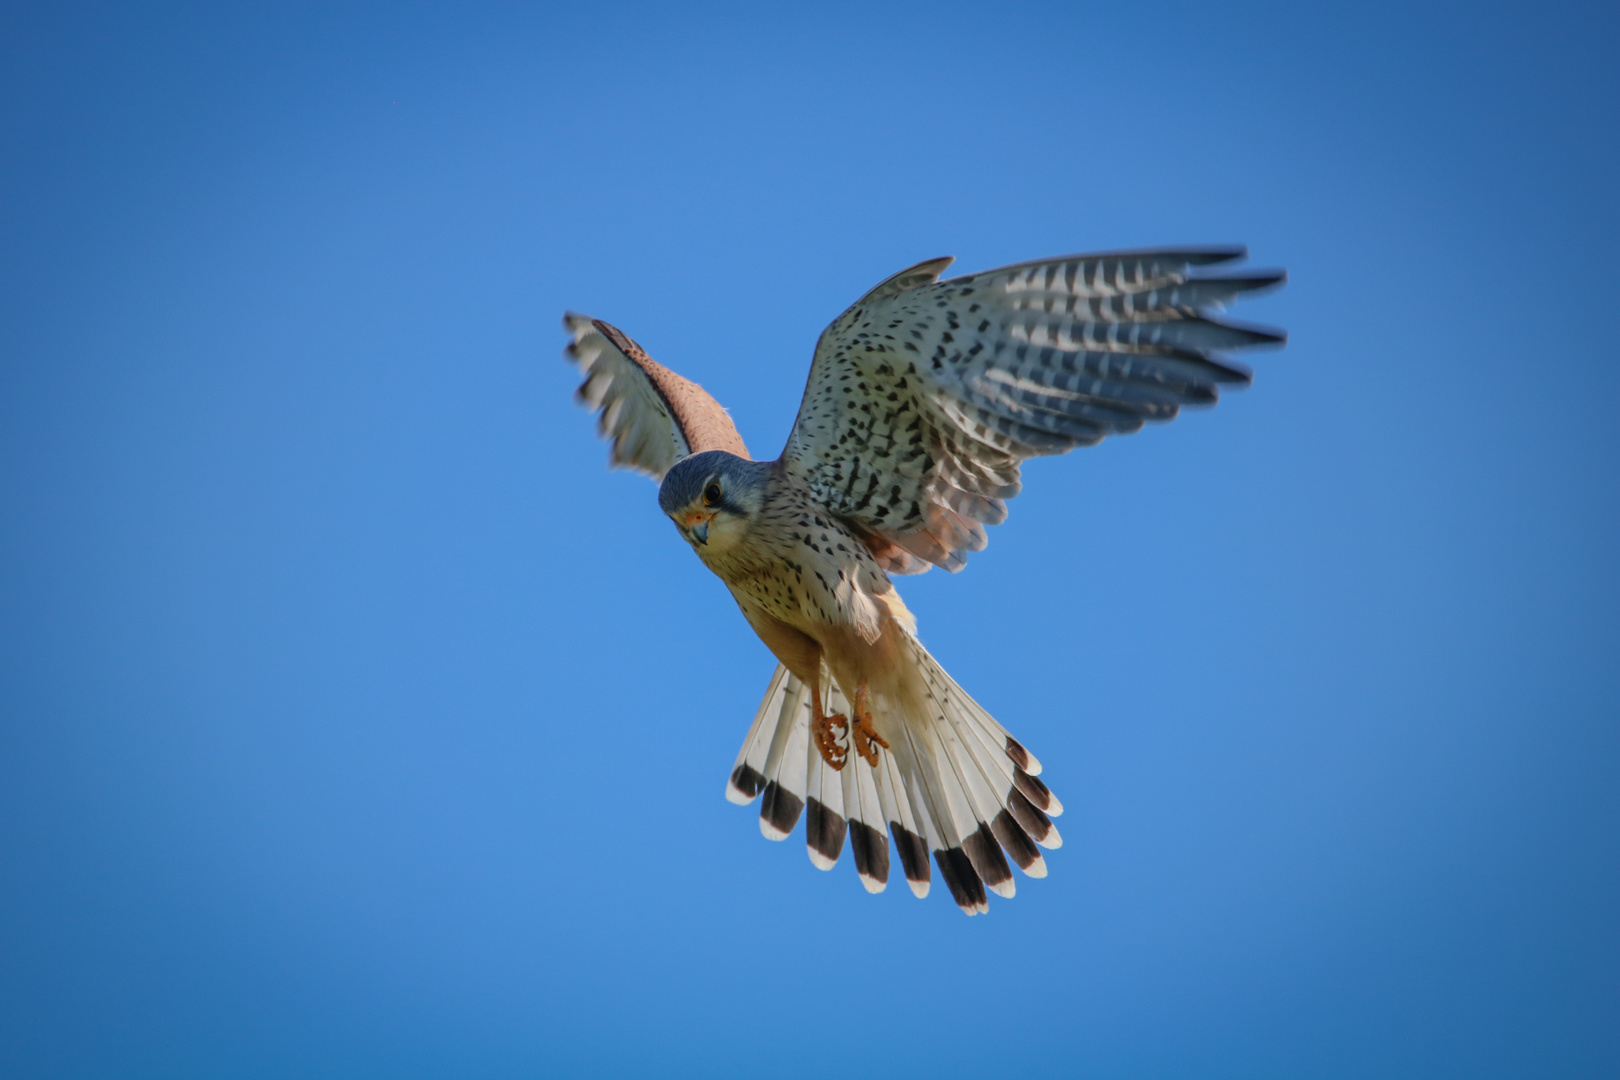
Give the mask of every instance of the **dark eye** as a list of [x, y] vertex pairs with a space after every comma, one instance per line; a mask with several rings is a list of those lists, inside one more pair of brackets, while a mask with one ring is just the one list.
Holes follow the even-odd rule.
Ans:
[[703, 500], [706, 506], [716, 506], [721, 500], [721, 490], [717, 483], [712, 482], [706, 486], [703, 492]]

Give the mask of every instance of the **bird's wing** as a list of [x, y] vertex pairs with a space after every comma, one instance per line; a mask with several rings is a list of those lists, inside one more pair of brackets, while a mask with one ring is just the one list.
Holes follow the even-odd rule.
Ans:
[[1282, 283], [1282, 272], [1195, 277], [1191, 268], [1230, 262], [1246, 255], [1242, 247], [1109, 253], [1052, 258], [939, 282], [950, 257], [920, 263], [883, 282], [830, 324], [818, 341], [801, 408], [783, 453], [783, 465], [833, 511], [865, 531], [876, 556], [890, 572], [917, 572], [935, 564], [955, 572], [986, 543], [984, 527], [1005, 520], [1005, 500], [1020, 491], [1019, 462], [1096, 443], [1109, 434], [1135, 432], [1146, 420], [1171, 420], [1182, 406], [1214, 403], [1220, 384], [1247, 385], [1249, 371], [1217, 356], [1216, 351], [1284, 342], [1282, 333], [1219, 322], [1211, 313], [1236, 296]]
[[728, 414], [704, 389], [652, 360], [635, 342], [609, 323], [569, 312], [564, 318], [564, 327], [573, 335], [564, 352], [586, 375], [575, 396], [580, 403], [599, 411], [599, 431], [612, 441], [611, 462], [661, 479], [671, 466], [690, 454], [718, 448], [748, 459], [748, 451]]

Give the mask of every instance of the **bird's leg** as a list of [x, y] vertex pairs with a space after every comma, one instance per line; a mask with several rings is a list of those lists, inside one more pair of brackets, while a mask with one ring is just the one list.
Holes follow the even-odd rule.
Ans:
[[873, 720], [868, 704], [867, 684], [863, 681], [858, 684], [855, 702], [853, 707], [854, 719], [851, 733], [856, 751], [869, 765], [875, 768], [878, 764], [878, 745], [888, 749], [889, 745], [874, 729]]
[[[812, 703], [813, 715], [811, 730], [817, 748], [826, 764], [836, 771], [841, 771], [847, 762], [848, 752], [839, 742], [849, 733], [849, 720], [842, 714], [825, 715], [823, 711], [822, 701], [819, 686], [812, 686]], [[844, 730], [836, 736], [832, 731], [836, 725]]]

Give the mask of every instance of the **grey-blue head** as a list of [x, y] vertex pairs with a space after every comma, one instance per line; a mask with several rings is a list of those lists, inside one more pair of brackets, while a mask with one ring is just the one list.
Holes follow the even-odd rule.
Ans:
[[659, 506], [672, 519], [683, 536], [697, 548], [707, 548], [710, 555], [723, 554], [746, 533], [749, 521], [761, 508], [773, 463], [750, 461], [724, 451], [712, 450], [689, 456], [672, 467], [663, 479], [659, 492]]

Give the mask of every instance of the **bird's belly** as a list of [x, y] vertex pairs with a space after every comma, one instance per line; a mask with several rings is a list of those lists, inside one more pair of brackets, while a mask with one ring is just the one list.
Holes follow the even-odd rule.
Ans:
[[905, 666], [903, 652], [899, 647], [899, 635], [904, 632], [892, 620], [884, 618], [877, 640], [869, 641], [849, 628], [836, 627], [821, 640], [823, 655], [828, 668], [848, 696], [852, 697], [860, 684], [865, 683], [871, 691], [886, 694], [895, 689], [895, 680]]
[[760, 530], [771, 542], [722, 558], [706, 557], [705, 562], [724, 581], [763, 643], [801, 680], [820, 682], [822, 662], [850, 697], [862, 682], [872, 691], [896, 690], [897, 672], [911, 668], [900, 640], [914, 627], [914, 620], [881, 570], [866, 555], [862, 543], [825, 519], [812, 519], [828, 534], [789, 531], [780, 535]]
[[[909, 687], [901, 685], [911, 668], [900, 638], [909, 633], [910, 616], [892, 592], [879, 600], [880, 617], [877, 636], [870, 640], [851, 623], [817, 618], [794, 606], [777, 603], [761, 604], [746, 592], [733, 588], [740, 608], [759, 637], [779, 660], [804, 682], [819, 681], [822, 662], [851, 699], [861, 682], [877, 693], [890, 696], [909, 692]], [[892, 608], [882, 600], [891, 598], [895, 601]]]
[[801, 681], [811, 684], [818, 682], [822, 656], [822, 646], [818, 640], [784, 620], [750, 603], [742, 596], [737, 596], [739, 605], [750, 625], [769, 650]]

